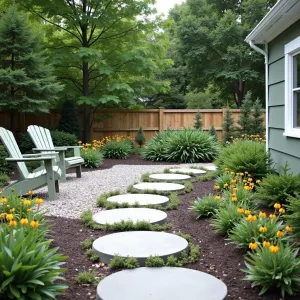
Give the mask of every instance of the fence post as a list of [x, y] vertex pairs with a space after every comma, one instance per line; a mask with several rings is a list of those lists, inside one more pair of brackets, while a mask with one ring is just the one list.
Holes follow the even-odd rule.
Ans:
[[159, 107], [159, 131], [160, 131], [164, 130], [164, 107]]

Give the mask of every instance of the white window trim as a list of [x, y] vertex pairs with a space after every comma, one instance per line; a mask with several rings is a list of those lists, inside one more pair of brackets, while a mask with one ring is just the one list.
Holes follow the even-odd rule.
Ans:
[[300, 128], [294, 128], [294, 94], [293, 92], [297, 89], [293, 89], [293, 56], [300, 53], [300, 36], [289, 43], [285, 45], [285, 130], [283, 134], [285, 136], [297, 138], [300, 138]]

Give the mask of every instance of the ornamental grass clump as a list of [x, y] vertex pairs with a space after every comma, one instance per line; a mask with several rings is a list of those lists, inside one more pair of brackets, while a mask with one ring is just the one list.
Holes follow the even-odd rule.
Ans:
[[219, 207], [220, 203], [215, 199], [215, 195], [210, 195], [212, 194], [205, 196], [194, 201], [192, 205], [189, 209], [194, 213], [197, 219], [203, 218], [206, 217], [210, 217], [214, 215]]
[[284, 298], [286, 293], [292, 296], [295, 292], [300, 290], [300, 281], [299, 277], [300, 271], [300, 259], [298, 256], [299, 249], [295, 249], [279, 241], [277, 243], [268, 245], [266, 247], [262, 246], [258, 246], [254, 251], [248, 252], [248, 254], [245, 258], [246, 269], [241, 270], [246, 273], [245, 280], [252, 281], [252, 287], [258, 286], [262, 288], [259, 294], [260, 296], [272, 288], [280, 288], [282, 297]]
[[148, 160], [157, 161], [183, 162], [184, 163], [209, 162], [215, 159], [219, 152], [219, 144], [206, 132], [197, 130], [190, 128], [186, 128], [182, 130], [168, 130], [159, 133], [146, 144], [143, 153], [143, 157]]
[[273, 205], [277, 202], [281, 204], [286, 204], [289, 196], [295, 196], [296, 193], [300, 193], [300, 174], [294, 175], [292, 173], [288, 173], [289, 169], [287, 163], [283, 166], [281, 166], [282, 170], [282, 174], [279, 175], [275, 174], [268, 174], [257, 187], [257, 191], [255, 195], [255, 200], [258, 205], [266, 207], [269, 207]]
[[102, 148], [103, 154], [105, 158], [116, 159], [126, 159], [131, 152], [132, 150], [132, 146], [129, 142], [125, 141], [111, 141], [104, 144], [104, 146]]
[[235, 172], [242, 172], [247, 171], [253, 176], [254, 180], [260, 179], [264, 176], [271, 171], [272, 161], [270, 157], [270, 154], [266, 152], [264, 143], [257, 141], [242, 140], [244, 141], [238, 141], [232, 144], [227, 147], [224, 147], [218, 158], [216, 159], [215, 163], [219, 168], [223, 170], [226, 168]]

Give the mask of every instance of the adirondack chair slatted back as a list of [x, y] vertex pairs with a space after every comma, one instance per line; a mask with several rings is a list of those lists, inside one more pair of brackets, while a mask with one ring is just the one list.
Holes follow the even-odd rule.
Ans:
[[[54, 146], [50, 132], [48, 129], [35, 125], [30, 125], [27, 130], [31, 137], [36, 147], [36, 148], [45, 149], [54, 149]], [[42, 153], [47, 153], [47, 151], [46, 151]]]
[[[21, 158], [23, 157], [19, 149], [18, 145], [12, 132], [2, 127], [0, 127], [0, 138], [2, 141], [11, 158]], [[28, 170], [25, 163], [23, 162], [17, 162], [17, 166], [20, 172], [20, 174], [22, 178], [26, 178], [29, 174]]]

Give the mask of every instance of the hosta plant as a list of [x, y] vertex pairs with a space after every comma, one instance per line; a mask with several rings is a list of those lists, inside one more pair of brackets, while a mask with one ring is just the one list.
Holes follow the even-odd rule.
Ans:
[[205, 217], [209, 217], [213, 215], [214, 215], [215, 211], [218, 209], [220, 204], [218, 200], [217, 201], [215, 195], [208, 195], [194, 201], [191, 207], [190, 208], [193, 212], [195, 215], [197, 219]]
[[130, 143], [126, 141], [109, 141], [111, 142], [107, 142], [103, 147], [102, 150], [105, 158], [116, 159], [126, 159], [131, 152], [132, 151], [132, 147]]
[[284, 298], [286, 293], [291, 295], [300, 289], [300, 281], [299, 277], [300, 271], [300, 259], [298, 256], [299, 249], [293, 249], [288, 245], [281, 242], [274, 245], [272, 244], [268, 247], [258, 246], [256, 250], [252, 252], [249, 252], [245, 259], [246, 269], [241, 270], [246, 273], [245, 280], [252, 281], [252, 287], [256, 286], [261, 287], [260, 295], [264, 294], [267, 291], [272, 288], [280, 288], [282, 297]]
[[57, 296], [63, 294], [67, 286], [63, 284], [56, 283], [57, 280], [63, 280], [62, 273], [66, 270], [60, 267], [67, 258], [57, 253], [57, 248], [50, 248], [51, 240], [44, 240], [39, 233], [38, 229], [34, 228], [29, 232], [26, 233], [23, 227], [9, 231], [5, 225], [0, 228], [0, 299], [35, 299], [39, 300], [50, 299], [56, 299]]
[[88, 168], [98, 168], [102, 165], [103, 161], [103, 153], [98, 150], [93, 149], [89, 148], [85, 148], [81, 150], [81, 156], [84, 160], [84, 164], [83, 165]]
[[267, 206], [271, 206], [275, 203], [278, 202], [282, 204], [286, 203], [289, 195], [293, 196], [297, 193], [300, 193], [300, 174], [295, 175], [288, 173], [289, 169], [287, 165], [281, 167], [282, 169], [282, 174], [279, 175], [275, 174], [268, 174], [257, 187], [257, 192], [255, 195], [255, 200], [259, 205], [267, 207]]

